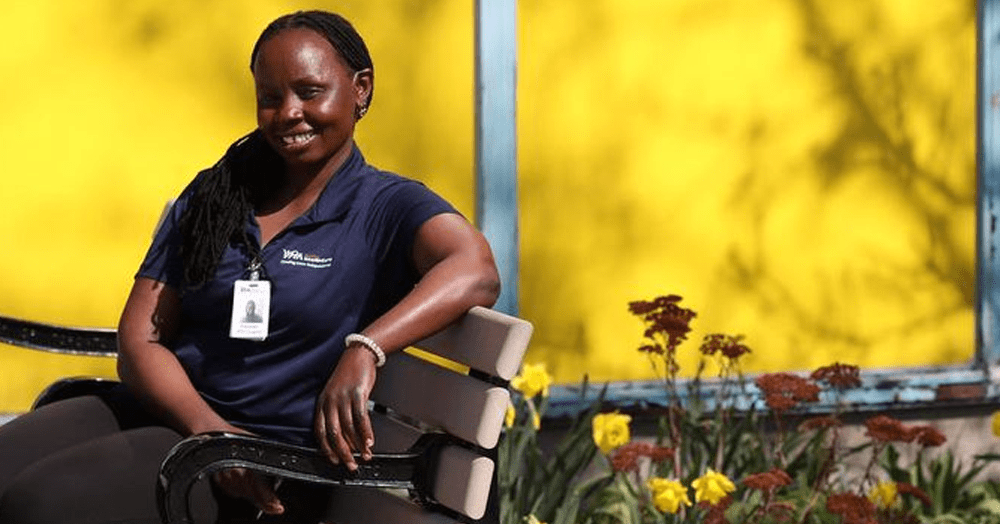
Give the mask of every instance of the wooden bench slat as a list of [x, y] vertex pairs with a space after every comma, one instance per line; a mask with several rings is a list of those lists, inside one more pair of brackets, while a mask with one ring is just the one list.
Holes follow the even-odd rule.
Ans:
[[391, 418], [384, 414], [376, 412], [370, 412], [370, 418], [375, 439], [373, 449], [374, 453], [393, 453], [406, 451], [416, 442], [423, 433], [420, 429]]
[[518, 371], [534, 327], [529, 322], [490, 309], [476, 306], [464, 318], [441, 332], [414, 345], [418, 348], [431, 352], [491, 375], [510, 380]]
[[392, 356], [380, 372], [371, 396], [372, 400], [404, 415], [445, 431], [484, 448], [492, 448], [496, 446], [510, 396], [506, 388], [495, 386], [467, 375], [460, 374], [404, 353], [399, 353]]
[[435, 479], [434, 496], [442, 505], [469, 516], [474, 520], [482, 517], [485, 513], [495, 465], [493, 460], [475, 453], [467, 449], [456, 447], [447, 447], [441, 452]]

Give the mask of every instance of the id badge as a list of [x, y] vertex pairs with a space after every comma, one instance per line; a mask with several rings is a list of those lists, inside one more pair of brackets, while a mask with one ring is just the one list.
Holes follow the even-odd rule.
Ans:
[[234, 284], [233, 306], [231, 319], [230, 338], [262, 341], [266, 339], [268, 332], [268, 326], [270, 302], [270, 282], [266, 280], [237, 280]]

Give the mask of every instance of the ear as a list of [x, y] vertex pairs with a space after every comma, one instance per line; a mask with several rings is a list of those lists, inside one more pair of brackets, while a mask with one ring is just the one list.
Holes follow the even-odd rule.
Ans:
[[372, 68], [368, 68], [356, 72], [354, 78], [354, 88], [356, 96], [356, 102], [358, 106], [365, 106], [374, 87], [374, 77]]

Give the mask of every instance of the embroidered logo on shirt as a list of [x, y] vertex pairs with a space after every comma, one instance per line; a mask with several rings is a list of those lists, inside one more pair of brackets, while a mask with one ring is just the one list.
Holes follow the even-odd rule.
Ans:
[[323, 257], [313, 254], [305, 254], [297, 250], [283, 249], [283, 254], [281, 264], [287, 264], [297, 266], [301, 266], [320, 269], [329, 268], [332, 264], [332, 257]]

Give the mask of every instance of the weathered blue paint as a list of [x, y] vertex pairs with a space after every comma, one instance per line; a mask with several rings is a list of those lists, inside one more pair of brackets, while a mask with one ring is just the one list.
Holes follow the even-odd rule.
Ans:
[[1000, 146], [1000, 68], [1000, 40], [1000, 3], [996, 0], [983, 0], [978, 3], [977, 80], [978, 85], [977, 116], [978, 157], [977, 161], [978, 179], [977, 233], [977, 356], [982, 365], [992, 366], [1000, 363], [1000, 335], [1000, 296], [998, 256], [997, 220], [1000, 215]]
[[[974, 362], [968, 366], [861, 371], [861, 386], [838, 394], [824, 390], [817, 402], [802, 405], [799, 413], [842, 413], [907, 412], [915, 416], [929, 415], [960, 416], [963, 408], [991, 409], [1000, 405], [1000, 233], [998, 229], [1000, 218], [1000, 0], [980, 0], [977, 12], [977, 174], [978, 194], [977, 217], [976, 346]], [[729, 406], [742, 411], [764, 408], [764, 398], [751, 377], [722, 394], [720, 382], [703, 381], [696, 393], [689, 389], [690, 383], [682, 382], [677, 385], [679, 401], [688, 406], [710, 411], [720, 406]], [[604, 397], [607, 407], [629, 411], [640, 416], [653, 414], [670, 404], [664, 384], [658, 381], [608, 383]], [[552, 387], [546, 418], [572, 417], [582, 412], [597, 399], [603, 385], [592, 385], [584, 391], [578, 386]]]
[[475, 11], [475, 83], [476, 211], [476, 222], [491, 245], [501, 277], [502, 292], [494, 309], [516, 316], [518, 309], [518, 218], [516, 132], [516, 0], [477, 0]]
[[[995, 378], [981, 368], [924, 368], [905, 370], [862, 371], [861, 386], [838, 393], [831, 390], [821, 391], [818, 402], [801, 404], [794, 412], [811, 414], [832, 413], [910, 412], [916, 415], [940, 414], [961, 408], [982, 408], [997, 404], [1000, 397], [1000, 389]], [[681, 382], [678, 388], [680, 402], [689, 407], [699, 406], [703, 411], [711, 411], [721, 406], [731, 407], [739, 411], [759, 410], [765, 407], [763, 396], [751, 377], [730, 387], [729, 392], [723, 392], [719, 380], [706, 380], [701, 383], [696, 394], [688, 389], [691, 383]], [[663, 383], [658, 381], [608, 383], [604, 398], [609, 409], [628, 411], [638, 415], [655, 413], [671, 404]], [[603, 386], [591, 384], [585, 391], [579, 386], [563, 386], [551, 388], [546, 418], [571, 418], [582, 412], [597, 399]]]

